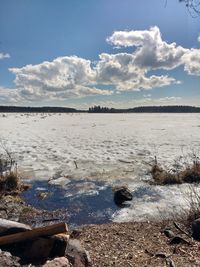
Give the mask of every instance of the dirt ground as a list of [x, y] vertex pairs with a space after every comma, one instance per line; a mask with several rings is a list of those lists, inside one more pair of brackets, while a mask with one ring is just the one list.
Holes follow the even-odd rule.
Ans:
[[113, 266], [118, 267], [143, 266], [152, 266], [157, 267], [161, 266], [182, 267], [195, 267], [200, 266], [200, 242], [195, 242], [190, 238], [181, 234], [177, 229], [173, 229], [173, 223], [169, 227], [174, 231], [175, 235], [181, 236], [191, 244], [170, 244], [171, 239], [166, 237], [162, 231], [166, 225], [159, 223], [140, 223], [132, 222], [130, 223], [113, 223], [109, 224], [88, 226], [81, 229], [80, 238], [85, 248], [89, 253], [94, 267], [105, 267]]

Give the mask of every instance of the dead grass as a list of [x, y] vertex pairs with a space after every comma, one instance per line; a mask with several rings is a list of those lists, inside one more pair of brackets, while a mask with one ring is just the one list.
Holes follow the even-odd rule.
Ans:
[[0, 177], [0, 191], [3, 192], [9, 192], [19, 190], [21, 189], [21, 182], [19, 176], [18, 177], [17, 173], [11, 172], [9, 172], [5, 174]]
[[200, 163], [198, 162], [194, 162], [192, 166], [188, 167], [179, 174], [180, 175], [180, 179], [184, 182], [189, 183], [199, 183], [200, 181]]
[[156, 163], [152, 166], [152, 168], [150, 172], [155, 183], [155, 184], [162, 185], [172, 184], [191, 183], [200, 183], [200, 163], [195, 161], [192, 165], [186, 167], [183, 170], [173, 173], [170, 171], [165, 170]]
[[14, 194], [16, 195], [23, 191], [28, 189], [30, 187], [27, 185], [22, 183], [22, 182], [18, 173], [17, 169], [17, 165], [12, 156], [10, 152], [1, 144], [3, 149], [3, 153], [0, 154], [0, 195], [9, 194]]
[[193, 184], [200, 183], [200, 164], [199, 160], [195, 160], [191, 165], [186, 165], [184, 169], [177, 168], [177, 170], [173, 172], [172, 171], [168, 171], [159, 166], [157, 162], [152, 166], [151, 173], [154, 183], [158, 185], [167, 185], [187, 183], [192, 184], [189, 185], [187, 193], [185, 195], [186, 208], [182, 208], [180, 213], [174, 213], [172, 217], [174, 221], [178, 221], [183, 223], [189, 230], [192, 222], [196, 219], [200, 218], [200, 195], [198, 190]]
[[152, 176], [154, 183], [160, 185], [175, 184], [179, 184], [183, 182], [180, 179], [179, 175], [177, 175], [168, 171], [167, 171], [162, 168], [157, 164], [153, 165], [151, 170], [150, 172]]
[[187, 193], [185, 197], [186, 205], [187, 206], [183, 211], [182, 217], [181, 215], [180, 218], [183, 223], [184, 222], [185, 225], [190, 227], [192, 222], [195, 220], [200, 218], [200, 195], [198, 190], [194, 187], [190, 186]]

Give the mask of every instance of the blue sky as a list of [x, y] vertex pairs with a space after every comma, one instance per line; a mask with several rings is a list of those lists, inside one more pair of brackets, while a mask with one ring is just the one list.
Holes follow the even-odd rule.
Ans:
[[72, 106], [79, 108], [86, 108], [95, 104], [113, 107], [129, 107], [143, 105], [187, 104], [194, 105], [200, 105], [200, 39], [200, 17], [192, 18], [184, 5], [175, 0], [168, 0], [165, 7], [165, 0], [142, 0], [138, 1], [130, 0], [43, 0], [0, 0], [0, 104], [23, 105], [39, 106], [44, 105]]

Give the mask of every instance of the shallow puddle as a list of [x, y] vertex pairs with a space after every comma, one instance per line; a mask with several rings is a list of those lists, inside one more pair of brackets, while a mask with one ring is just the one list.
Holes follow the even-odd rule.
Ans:
[[77, 187], [80, 188], [85, 186], [85, 181], [71, 182], [67, 185], [67, 188], [63, 189], [61, 186], [51, 185], [44, 181], [36, 181], [32, 184], [32, 188], [26, 192], [23, 193], [23, 197], [27, 203], [37, 208], [52, 211], [59, 209], [64, 213], [66, 213], [68, 219], [67, 223], [72, 227], [74, 227], [86, 224], [97, 224], [111, 222], [111, 218], [115, 211], [119, 209], [115, 204], [113, 200], [113, 195], [112, 188], [101, 183], [95, 183], [96, 187], [100, 190], [96, 191], [89, 191], [89, 193], [75, 194], [75, 190]]

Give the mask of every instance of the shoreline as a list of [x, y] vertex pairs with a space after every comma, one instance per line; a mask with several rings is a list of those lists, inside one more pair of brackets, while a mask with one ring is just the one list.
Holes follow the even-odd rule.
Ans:
[[[189, 239], [183, 235], [181, 236], [187, 239], [190, 245], [182, 243], [178, 244], [170, 244], [170, 239], [163, 234], [163, 229], [168, 228], [172, 229], [177, 236], [181, 234], [173, 227], [173, 221], [164, 221], [162, 222], [138, 222], [116, 223], [113, 222], [104, 224], [83, 225], [74, 230], [70, 229], [70, 234], [80, 241], [83, 246], [89, 253], [92, 262], [92, 266], [105, 267], [114, 266], [118, 267], [139, 266], [166, 266], [166, 259], [169, 259], [176, 264], [173, 266], [179, 266], [183, 267], [190, 266], [200, 266], [200, 259], [199, 255], [200, 243]], [[58, 218], [59, 214], [56, 214], [56, 211], [48, 212], [50, 211], [39, 210], [25, 203], [20, 196], [12, 196], [8, 194], [8, 195], [1, 198], [0, 203], [1, 204], [0, 217], [28, 224], [34, 227], [55, 223], [54, 218]], [[31, 220], [34, 216], [37, 222], [36, 224]], [[59, 219], [62, 221], [63, 217]]]

